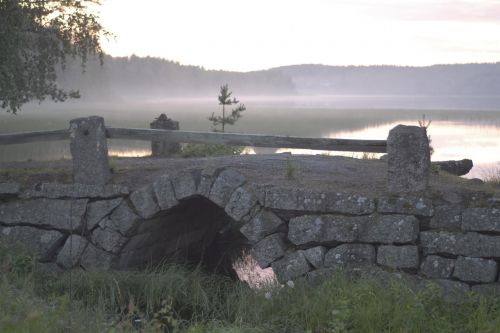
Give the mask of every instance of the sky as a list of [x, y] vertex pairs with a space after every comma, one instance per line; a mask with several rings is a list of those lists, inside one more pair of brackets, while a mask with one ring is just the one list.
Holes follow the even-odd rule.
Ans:
[[264, 69], [286, 65], [312, 63], [331, 65], [394, 65], [423, 66], [437, 64], [483, 62], [500, 62], [500, 0], [209, 0], [103, 0], [99, 10], [103, 26], [115, 35], [114, 39], [103, 41], [104, 51], [114, 56], [152, 56], [178, 61], [182, 64], [202, 66], [208, 69], [247, 71]]

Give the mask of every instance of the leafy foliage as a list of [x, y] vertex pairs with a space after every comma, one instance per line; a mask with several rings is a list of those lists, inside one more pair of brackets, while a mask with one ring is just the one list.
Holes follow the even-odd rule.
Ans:
[[53, 101], [60, 102], [70, 98], [79, 98], [79, 92], [73, 90], [67, 91], [60, 88], [57, 83], [57, 71], [58, 67], [65, 68], [67, 57], [80, 58], [83, 69], [89, 57], [98, 55], [102, 62], [103, 54], [99, 40], [101, 35], [110, 36], [100, 24], [98, 15], [89, 9], [99, 4], [99, 0], [64, 0], [60, 1], [52, 0], [0, 0], [0, 106], [15, 114], [22, 105], [32, 100], [42, 101], [49, 96]]
[[[228, 83], [220, 87], [220, 94], [218, 97], [219, 105], [222, 105], [222, 116], [215, 116], [214, 113], [208, 118], [210, 122], [211, 121], [215, 132], [219, 131], [217, 126], [221, 125], [221, 132], [225, 132], [225, 125], [234, 125], [237, 120], [242, 117], [241, 113], [246, 110], [245, 105], [240, 103], [236, 98], [231, 99], [232, 92], [229, 90]], [[239, 104], [236, 108], [232, 109], [231, 114], [228, 116], [225, 115], [225, 106], [236, 105], [234, 104]]]

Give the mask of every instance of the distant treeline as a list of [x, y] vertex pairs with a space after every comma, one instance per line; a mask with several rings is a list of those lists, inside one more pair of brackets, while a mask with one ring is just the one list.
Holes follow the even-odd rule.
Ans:
[[97, 60], [90, 61], [85, 69], [86, 73], [81, 75], [82, 69], [75, 63], [69, 62], [66, 69], [59, 76], [59, 83], [68, 89], [79, 89], [83, 99], [99, 101], [111, 100], [156, 99], [172, 97], [186, 97], [213, 96], [218, 93], [220, 85], [227, 83], [237, 96], [250, 95], [354, 94], [395, 95], [435, 95], [439, 96], [460, 95], [475, 95], [498, 96], [500, 92], [500, 63], [487, 64], [438, 65], [426, 67], [368, 66], [352, 66], [296, 65], [251, 72], [238, 72], [207, 70], [202, 67], [181, 65], [177, 62], [151, 57], [114, 57], [106, 56], [102, 68]]

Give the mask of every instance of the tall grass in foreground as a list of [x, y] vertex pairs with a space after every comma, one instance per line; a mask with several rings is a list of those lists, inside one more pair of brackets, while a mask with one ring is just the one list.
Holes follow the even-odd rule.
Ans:
[[481, 177], [482, 178], [484, 182], [494, 185], [500, 185], [500, 167], [496, 167], [498, 168], [493, 168], [485, 170], [483, 170]]
[[197, 269], [189, 269], [178, 266], [166, 266], [154, 271], [144, 272], [120, 272], [98, 273], [78, 272], [66, 273], [58, 276], [40, 272], [35, 262], [23, 254], [8, 252], [0, 246], [0, 258], [2, 278], [0, 286], [0, 332], [207, 332], [414, 332], [500, 332], [500, 299], [469, 297], [453, 304], [442, 300], [435, 289], [426, 289], [415, 293], [396, 283], [389, 284], [383, 287], [376, 282], [366, 281], [351, 282], [342, 274], [316, 287], [298, 283], [293, 287], [271, 287], [253, 290], [242, 283], [235, 282], [223, 277], [206, 274]]

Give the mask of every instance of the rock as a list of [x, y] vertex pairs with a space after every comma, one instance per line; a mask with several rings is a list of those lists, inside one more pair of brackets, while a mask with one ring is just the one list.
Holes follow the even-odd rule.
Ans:
[[500, 283], [491, 283], [487, 284], [480, 284], [472, 286], [472, 291], [476, 293], [481, 295], [490, 297], [499, 298], [500, 296]]
[[379, 199], [378, 204], [378, 212], [383, 213], [392, 213], [413, 215], [426, 216], [433, 216], [434, 212], [432, 202], [430, 199], [419, 197], [384, 197]]
[[326, 251], [326, 248], [322, 246], [317, 246], [303, 251], [303, 254], [309, 263], [315, 268], [319, 268], [323, 267], [324, 259]]
[[243, 187], [239, 187], [232, 193], [226, 206], [225, 207], [225, 211], [230, 217], [236, 221], [241, 221], [244, 216], [248, 214], [255, 205], [257, 205], [257, 198], [247, 188]]
[[106, 130], [103, 117], [93, 116], [92, 117], [78, 118], [70, 121], [70, 148], [73, 164], [73, 177], [75, 183], [86, 184], [106, 184], [111, 178], [110, 169], [108, 159], [108, 152], [106, 134]]
[[368, 217], [351, 217], [332, 215], [305, 215], [299, 217], [290, 219], [288, 234], [288, 238], [294, 245], [301, 245], [321, 243], [346, 242], [353, 242], [357, 240], [360, 233], [368, 222]]
[[425, 257], [421, 265], [420, 269], [420, 273], [424, 275], [429, 278], [438, 279], [445, 279], [450, 278], [455, 266], [455, 259], [450, 259], [441, 257], [439, 256], [431, 255], [426, 257]]
[[229, 200], [232, 194], [235, 190], [246, 182], [245, 177], [239, 173], [231, 169], [226, 169], [221, 172], [215, 180], [210, 191], [209, 199], [216, 204], [221, 207], [225, 207]]
[[122, 198], [116, 198], [118, 199], [99, 201], [93, 202], [88, 205], [86, 217], [86, 224], [87, 230], [91, 230], [102, 220], [107, 216], [111, 214], [111, 212], [121, 204], [123, 200]]
[[444, 206], [439, 206], [435, 208], [435, 212], [430, 222], [430, 227], [436, 229], [457, 230], [457, 231], [461, 229], [462, 217], [462, 209], [460, 206], [452, 205], [448, 205]]
[[117, 257], [100, 249], [89, 243], [88, 245], [82, 254], [80, 261], [80, 266], [87, 271], [109, 271], [111, 268], [112, 262]]
[[463, 299], [467, 294], [471, 290], [468, 284], [459, 281], [455, 281], [443, 279], [437, 279], [431, 281], [440, 289], [442, 297], [447, 301], [455, 302], [455, 301]]
[[463, 257], [458, 257], [455, 264], [455, 268], [453, 273], [453, 277], [466, 282], [476, 282], [483, 283], [494, 282], [496, 278], [498, 270], [497, 263], [493, 260], [479, 258]]
[[474, 257], [500, 257], [500, 236], [492, 236], [484, 235], [472, 232], [464, 233], [425, 231], [420, 233], [420, 241], [422, 250], [424, 255], [431, 254], [445, 254], [460, 255]]
[[458, 205], [456, 204], [461, 204], [463, 201], [463, 199], [461, 195], [455, 192], [451, 191], [443, 191], [442, 193], [441, 191], [442, 199], [448, 203]]
[[[179, 142], [157, 141], [152, 141], [151, 144], [152, 157], [166, 157], [170, 156], [174, 154], [180, 153], [181, 148]], [[161, 114], [160, 116], [150, 123], [150, 128], [152, 129], [175, 130], [179, 130], [179, 122], [168, 118], [165, 114]]]
[[266, 237], [255, 245], [252, 250], [253, 257], [254, 257], [260, 267], [264, 269], [269, 266], [272, 262], [281, 257], [285, 255], [286, 245], [284, 241], [284, 235], [277, 233]]
[[366, 215], [375, 212], [375, 204], [374, 200], [365, 196], [354, 194], [339, 192], [318, 192], [293, 188], [278, 188], [272, 187], [265, 190], [265, 199], [264, 206], [272, 209], [329, 213], [339, 213], [355, 215]]
[[115, 253], [119, 253], [121, 249], [128, 239], [126, 238], [116, 231], [112, 229], [104, 227], [98, 227], [92, 232], [91, 237], [91, 242], [101, 248], [108, 252]]
[[338, 269], [334, 268], [320, 268], [307, 272], [305, 277], [307, 282], [313, 285], [318, 285], [328, 280], [333, 278], [338, 271]]
[[365, 244], [343, 244], [332, 249], [327, 252], [325, 256], [324, 263], [324, 267], [340, 267], [348, 265], [371, 264], [375, 263], [376, 254], [375, 252], [375, 248], [373, 245]]
[[494, 208], [468, 208], [464, 210], [462, 217], [462, 229], [466, 231], [498, 232], [500, 232], [500, 209]]
[[145, 218], [145, 219], [150, 218], [160, 211], [160, 208], [155, 200], [153, 190], [153, 185], [148, 185], [138, 190], [133, 192], [130, 196], [130, 198], [140, 217]]
[[293, 280], [307, 273], [310, 269], [309, 265], [304, 255], [301, 251], [295, 251], [295, 252], [288, 254], [283, 258], [279, 260], [272, 263], [272, 268], [279, 282], [284, 283], [288, 281]]
[[399, 125], [390, 130], [387, 141], [388, 167], [388, 188], [390, 192], [399, 193], [421, 192], [427, 189], [429, 180], [430, 164], [430, 153], [429, 142], [425, 128], [414, 126], [409, 126]]
[[174, 177], [172, 180], [173, 187], [175, 192], [175, 196], [177, 200], [189, 199], [197, 194], [196, 175], [192, 172], [182, 172]]
[[240, 231], [247, 239], [253, 242], [257, 242], [267, 236], [275, 232], [280, 226], [284, 224], [283, 220], [282, 220], [272, 212], [265, 210], [261, 210], [253, 219], [242, 227]]
[[418, 268], [419, 262], [418, 247], [411, 245], [401, 246], [383, 245], [378, 247], [377, 258], [377, 264], [394, 268]]
[[61, 246], [64, 239], [64, 235], [57, 231], [52, 231], [28, 227], [0, 227], [0, 243], [14, 245], [18, 243], [22, 244], [25, 249], [31, 253], [39, 256], [42, 260], [46, 260], [52, 257], [57, 249]]
[[472, 169], [473, 165], [473, 161], [469, 159], [464, 159], [460, 160], [440, 161], [432, 162], [432, 165], [434, 165], [438, 166], [441, 170], [457, 176], [461, 176], [465, 175]]
[[417, 240], [419, 233], [419, 221], [414, 216], [398, 215], [383, 215], [381, 216], [373, 216], [362, 231], [358, 239], [360, 242], [393, 244], [394, 243], [412, 243]]
[[41, 199], [35, 199], [37, 200], [8, 202], [4, 204], [0, 204], [0, 222], [9, 225], [31, 225], [35, 227], [44, 227], [67, 231], [76, 230], [80, 228], [82, 224], [83, 216], [85, 212], [87, 203], [87, 199], [75, 200], [63, 200]]
[[0, 196], [7, 195], [18, 195], [20, 192], [20, 185], [17, 183], [0, 183]]
[[79, 261], [82, 254], [87, 246], [88, 242], [85, 238], [77, 235], [70, 235], [66, 240], [62, 248], [57, 256], [56, 263], [63, 267], [67, 269], [73, 268]]
[[123, 186], [113, 184], [101, 185], [77, 184], [43, 183], [39, 189], [26, 191], [22, 193], [21, 197], [26, 199], [37, 198], [50, 198], [54, 199], [65, 198], [78, 198], [101, 199], [106, 199], [125, 196], [129, 194], [128, 188]]
[[198, 194], [207, 198], [209, 197], [210, 191], [214, 181], [216, 178], [220, 169], [221, 168], [213, 167], [208, 166], [210, 167], [205, 167], [200, 173], [200, 179], [199, 183], [197, 187], [197, 192]]
[[165, 175], [158, 178], [153, 184], [153, 190], [156, 197], [156, 200], [161, 210], [167, 210], [174, 207], [179, 204], [178, 200], [176, 198], [175, 192], [170, 177]]
[[108, 219], [103, 220], [100, 224], [101, 227], [106, 228], [110, 228], [118, 232], [123, 235], [127, 235], [127, 234], [133, 227], [135, 223], [139, 218], [131, 209], [126, 202], [122, 202], [113, 212]]

